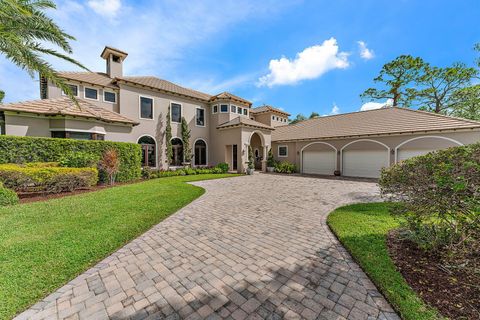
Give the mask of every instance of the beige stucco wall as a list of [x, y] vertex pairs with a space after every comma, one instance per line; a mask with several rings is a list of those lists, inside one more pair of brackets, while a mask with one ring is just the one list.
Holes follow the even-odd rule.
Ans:
[[[341, 168], [340, 151], [348, 144], [354, 141], [365, 139], [380, 142], [380, 144], [369, 142], [358, 142], [348, 145], [345, 149], [349, 148], [356, 149], [390, 149], [390, 164], [395, 164], [395, 149], [401, 144], [411, 139], [420, 138], [405, 144], [399, 148], [420, 149], [442, 149], [459, 145], [453, 141], [436, 138], [426, 138], [424, 137], [438, 136], [454, 140], [465, 145], [480, 142], [480, 130], [475, 131], [459, 132], [451, 132], [416, 134], [408, 134], [391, 136], [375, 137], [340, 139], [332, 139], [292, 142], [273, 142], [274, 158], [280, 161], [288, 161], [296, 164], [301, 171], [301, 154], [302, 148], [309, 146], [303, 150], [312, 150], [316, 148], [325, 148], [325, 145], [314, 144], [314, 142], [320, 142], [327, 143], [337, 149], [337, 168]], [[284, 145], [288, 146], [288, 157], [278, 157], [278, 145]]]
[[35, 117], [28, 115], [12, 115], [5, 112], [5, 134], [9, 135], [20, 136], [30, 136], [47, 137], [51, 137], [50, 128], [50, 120], [47, 118], [41, 118]]
[[[288, 117], [275, 112], [263, 112], [265, 113], [253, 114], [253, 116], [254, 120], [268, 125], [274, 127], [283, 126], [288, 124]], [[287, 122], [283, 121], [285, 118]], [[276, 120], [278, 116], [279, 120]]]

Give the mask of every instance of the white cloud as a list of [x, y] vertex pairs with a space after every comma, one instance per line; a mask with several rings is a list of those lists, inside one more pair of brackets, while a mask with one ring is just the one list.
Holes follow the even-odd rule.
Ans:
[[393, 99], [389, 99], [384, 102], [369, 102], [365, 103], [361, 106], [360, 111], [366, 111], [370, 110], [379, 109], [383, 107], [391, 107], [393, 104]]
[[328, 71], [335, 69], [344, 69], [349, 66], [348, 53], [344, 52], [339, 52], [339, 47], [334, 37], [324, 41], [321, 45], [316, 45], [309, 47], [298, 53], [294, 59], [289, 59], [285, 57], [270, 60], [269, 67], [270, 73], [259, 78], [257, 86], [266, 86], [271, 87], [275, 85], [286, 85], [295, 84], [303, 80], [318, 78]]
[[122, 6], [121, 1], [119, 0], [89, 0], [87, 3], [89, 7], [93, 9], [97, 14], [107, 17], [115, 17], [120, 10]]
[[321, 116], [324, 116], [335, 115], [340, 113], [340, 108], [335, 104], [337, 103], [334, 103], [331, 110], [329, 114], [325, 114]]
[[363, 41], [357, 41], [359, 47], [361, 59], [369, 60], [375, 57], [374, 51], [368, 48], [366, 43]]

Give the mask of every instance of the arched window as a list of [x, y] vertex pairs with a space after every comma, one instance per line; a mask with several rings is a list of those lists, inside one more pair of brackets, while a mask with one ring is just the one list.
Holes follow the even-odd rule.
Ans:
[[207, 146], [204, 140], [198, 139], [195, 143], [194, 147], [195, 163], [196, 166], [200, 166], [207, 165]]
[[182, 165], [184, 161], [183, 150], [183, 143], [181, 139], [177, 138], [173, 138], [171, 141], [173, 153], [172, 154], [171, 164], [174, 166], [180, 166]]
[[142, 166], [155, 167], [156, 167], [156, 143], [154, 139], [152, 137], [148, 136], [142, 136], [138, 141], [139, 144], [141, 144], [142, 150]]

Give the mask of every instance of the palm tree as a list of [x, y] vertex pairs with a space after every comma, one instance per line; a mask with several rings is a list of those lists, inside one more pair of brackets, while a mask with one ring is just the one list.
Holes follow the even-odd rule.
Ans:
[[[73, 94], [70, 88], [63, 79], [58, 76], [56, 72], [48, 62], [44, 60], [43, 56], [52, 56], [65, 60], [82, 68], [87, 70], [83, 65], [66, 55], [73, 53], [68, 41], [75, 38], [66, 33], [49, 18], [44, 12], [47, 9], [56, 9], [55, 3], [50, 0], [0, 0], [0, 53], [19, 67], [25, 70], [33, 77], [37, 71], [42, 76], [50, 80], [67, 94], [75, 101]], [[63, 50], [66, 54], [57, 51], [43, 46], [46, 42], [54, 45]], [[0, 102], [4, 95], [4, 92], [0, 90]]]

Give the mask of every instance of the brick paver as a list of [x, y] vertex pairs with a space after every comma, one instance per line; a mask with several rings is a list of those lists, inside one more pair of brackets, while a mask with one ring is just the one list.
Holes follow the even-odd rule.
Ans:
[[375, 183], [365, 182], [278, 175], [256, 174], [252, 176], [198, 182], [194, 183], [208, 190], [204, 195], [99, 263], [17, 317], [19, 319], [271, 319], [399, 319], [390, 306], [363, 272], [331, 233], [326, 225], [326, 215], [336, 207], [347, 203], [371, 201], [378, 198], [378, 189]]

